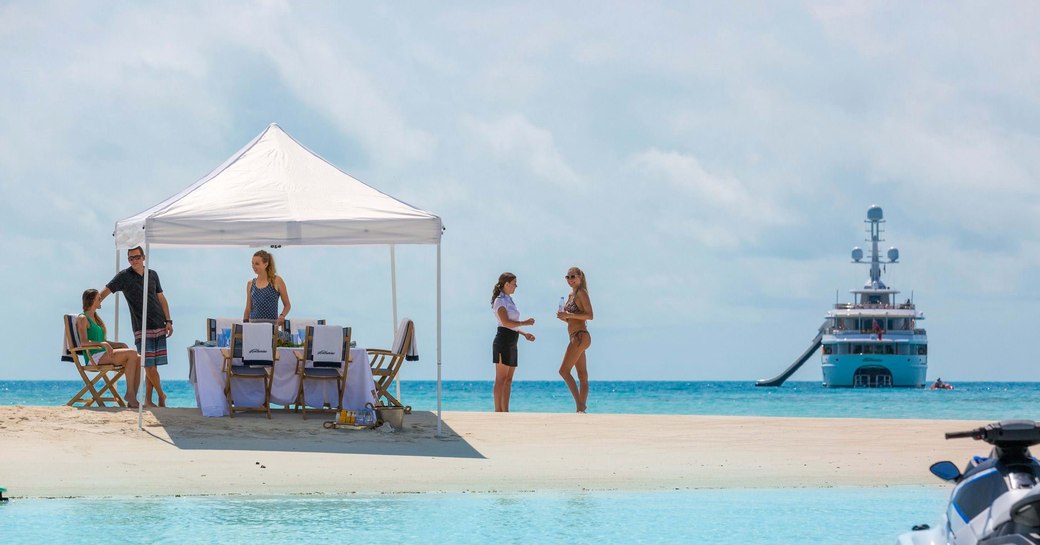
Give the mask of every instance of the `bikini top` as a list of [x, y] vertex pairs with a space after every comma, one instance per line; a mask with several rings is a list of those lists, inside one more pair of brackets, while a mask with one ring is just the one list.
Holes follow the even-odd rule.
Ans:
[[573, 293], [568, 301], [564, 306], [564, 310], [569, 313], [577, 313], [581, 310], [576, 303]]

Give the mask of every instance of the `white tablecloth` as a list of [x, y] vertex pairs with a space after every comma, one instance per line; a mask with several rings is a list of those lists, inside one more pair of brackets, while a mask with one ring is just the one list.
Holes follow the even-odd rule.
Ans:
[[[223, 355], [220, 348], [197, 346], [188, 348], [191, 365], [189, 380], [194, 385], [197, 404], [204, 416], [224, 416], [228, 414], [224, 390], [226, 383], [226, 376], [223, 371]], [[367, 403], [375, 404], [374, 394], [374, 384], [367, 351], [361, 348], [352, 348], [343, 398], [343, 408], [347, 410], [360, 410]], [[277, 351], [279, 359], [275, 361], [270, 403], [287, 405], [295, 403], [299, 386], [299, 379], [296, 374], [297, 356], [303, 349], [279, 347]], [[262, 406], [264, 396], [262, 380], [238, 380], [233, 383], [232, 393], [238, 407]], [[336, 407], [337, 385], [332, 381], [307, 381], [304, 392], [308, 407], [319, 407], [326, 403]]]

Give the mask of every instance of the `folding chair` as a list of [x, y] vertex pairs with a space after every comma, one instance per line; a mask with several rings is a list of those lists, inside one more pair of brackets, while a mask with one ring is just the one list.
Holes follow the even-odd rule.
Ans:
[[[305, 396], [305, 384], [308, 380], [315, 381], [335, 381], [338, 388], [336, 408], [312, 409], [316, 412], [337, 412], [342, 410], [342, 399], [344, 394], [347, 366], [350, 361], [350, 348], [351, 328], [327, 325], [306, 326], [302, 356], [297, 352], [297, 374], [299, 378], [299, 387], [295, 407], [302, 409], [303, 419], [306, 419], [307, 407]], [[313, 367], [307, 367], [306, 362], [311, 362]]]
[[[225, 393], [230, 417], [234, 417], [234, 412], [264, 412], [270, 420], [270, 396], [274, 362], [277, 358], [273, 326], [269, 323], [253, 323], [245, 324], [237, 323], [232, 325], [232, 336], [228, 348], [221, 349], [224, 356], [224, 369], [226, 376]], [[233, 382], [237, 380], [263, 380], [264, 400], [261, 406], [239, 407], [234, 403], [232, 391]]]
[[242, 318], [208, 318], [206, 327], [207, 339], [209, 341], [216, 341], [218, 333], [219, 333], [224, 329], [232, 329], [233, 323], [242, 323]]
[[[396, 377], [407, 355], [409, 348], [414, 341], [414, 322], [406, 319], [398, 329], [391, 350], [367, 348], [368, 353], [371, 357], [370, 363], [376, 391], [375, 397], [380, 406], [403, 407], [400, 401], [390, 393], [389, 389]], [[379, 400], [383, 398], [385, 403]]]
[[283, 323], [284, 330], [287, 331], [292, 332], [300, 330], [306, 330], [307, 327], [318, 325], [326, 325], [326, 319], [291, 318], [286, 318]]
[[[96, 362], [101, 358], [102, 352], [91, 353], [91, 348], [96, 351], [97, 347], [86, 348], [81, 345], [76, 325], [77, 315], [67, 314], [63, 317], [65, 337], [65, 349], [60, 360], [73, 363], [84, 383], [84, 387], [69, 400], [66, 405], [73, 406], [81, 402], [85, 408], [95, 404], [103, 408], [106, 402], [113, 402], [120, 407], [126, 407], [125, 402], [116, 390], [117, 381], [124, 375], [123, 367], [112, 364], [100, 364]], [[106, 341], [103, 345], [103, 352], [109, 352], [114, 347]], [[106, 398], [105, 392], [112, 394]], [[97, 387], [101, 382], [101, 389]]]

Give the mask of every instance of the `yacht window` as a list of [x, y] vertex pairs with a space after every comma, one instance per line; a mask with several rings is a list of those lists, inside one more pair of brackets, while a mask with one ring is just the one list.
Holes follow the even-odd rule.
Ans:
[[927, 345], [918, 345], [917, 348], [917, 354], [920, 355], [927, 355]]
[[862, 345], [852, 345], [852, 354], [861, 354], [863, 353], [863, 349]]
[[832, 354], [833, 352], [831, 345], [824, 345], [822, 349], [823, 349], [823, 354], [826, 355]]
[[886, 344], [888, 345], [884, 345], [884, 353], [890, 355], [896, 354], [895, 353], [894, 346], [891, 344]]

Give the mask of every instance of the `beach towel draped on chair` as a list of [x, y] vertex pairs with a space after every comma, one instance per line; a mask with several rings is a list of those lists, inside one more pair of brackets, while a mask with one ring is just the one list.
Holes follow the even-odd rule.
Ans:
[[295, 318], [284, 318], [283, 326], [286, 331], [293, 332], [300, 330], [306, 330], [307, 326], [326, 325], [326, 319]]
[[235, 323], [243, 323], [242, 319], [238, 318], [208, 318], [206, 327], [207, 339], [209, 341], [216, 341], [218, 333], [222, 332], [225, 329], [231, 330]]
[[[277, 359], [273, 326], [269, 323], [233, 324], [230, 346], [222, 351], [224, 355], [224, 369], [226, 376], [225, 394], [230, 417], [234, 417], [234, 412], [264, 412], [270, 420], [270, 396], [274, 361]], [[263, 380], [264, 394], [263, 405], [256, 407], [239, 407], [235, 405], [232, 392], [233, 382], [237, 380], [259, 380]]]
[[[297, 356], [297, 374], [299, 378], [299, 387], [297, 396], [296, 407], [302, 410], [303, 418], [306, 419], [307, 407], [305, 396], [305, 385], [307, 381], [335, 381], [337, 388], [337, 405], [335, 409], [330, 408], [312, 409], [321, 412], [330, 412], [342, 410], [342, 401], [345, 388], [346, 371], [350, 361], [350, 348], [351, 328], [332, 325], [316, 325], [306, 327], [303, 354]], [[312, 366], [308, 367], [306, 362], [311, 362]]]

